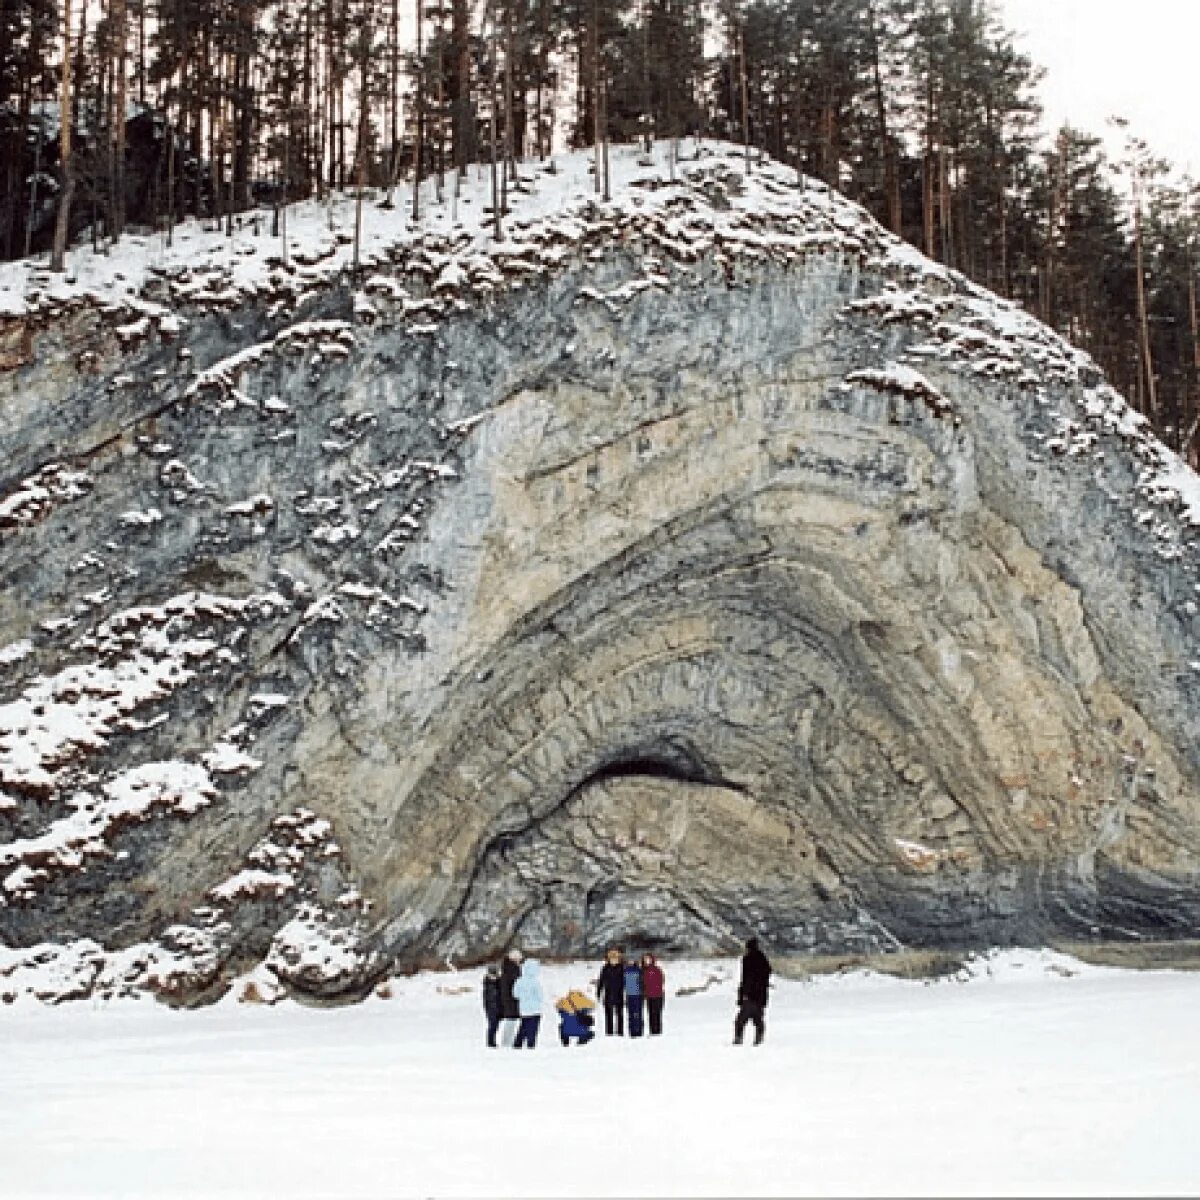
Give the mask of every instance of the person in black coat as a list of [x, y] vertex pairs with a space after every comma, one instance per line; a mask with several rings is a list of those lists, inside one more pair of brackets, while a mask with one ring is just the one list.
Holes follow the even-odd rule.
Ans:
[[615, 1031], [618, 1036], [624, 1036], [624, 1004], [625, 996], [623, 955], [614, 947], [606, 952], [606, 961], [602, 968], [596, 985], [598, 998], [604, 1005], [606, 1035], [612, 1035]]
[[739, 1007], [734, 1026], [734, 1044], [741, 1044], [747, 1023], [752, 1022], [755, 1027], [755, 1045], [761, 1044], [765, 1034], [765, 1010], [768, 1000], [768, 990], [770, 985], [771, 967], [756, 938], [750, 938], [746, 944], [746, 952], [742, 959], [738, 999]]
[[487, 1022], [487, 1047], [497, 1048], [496, 1036], [502, 1017], [502, 987], [499, 967], [494, 964], [488, 966], [484, 980], [482, 992], [483, 1006]]
[[511, 949], [502, 962], [500, 970], [500, 1004], [501, 1018], [505, 1023], [503, 1042], [505, 1046], [513, 1046], [520, 1022], [520, 1006], [513, 989], [521, 973], [521, 962], [522, 956], [519, 950]]

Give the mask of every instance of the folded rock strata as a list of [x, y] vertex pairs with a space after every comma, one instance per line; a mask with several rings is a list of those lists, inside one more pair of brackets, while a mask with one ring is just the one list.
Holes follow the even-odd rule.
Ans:
[[490, 957], [514, 941], [536, 954], [593, 954], [612, 941], [689, 953], [727, 951], [752, 932], [790, 953], [1188, 936], [1200, 916], [1200, 487], [1080, 354], [1012, 306], [919, 257], [847, 201], [768, 162], [746, 175], [736, 152], [708, 144], [676, 166], [619, 152], [614, 202], [588, 199], [585, 158], [541, 177], [499, 244], [468, 223], [444, 233], [397, 229], [355, 277], [339, 243], [304, 263], [269, 263], [270, 238], [246, 240], [258, 277], [202, 258], [156, 270], [114, 298], [36, 288], [4, 324], [4, 346], [24, 347], [0, 375], [0, 929], [0, 992], [61, 996], [145, 988], [182, 1002], [210, 997], [258, 962], [283, 986], [319, 998], [359, 995], [389, 969]]

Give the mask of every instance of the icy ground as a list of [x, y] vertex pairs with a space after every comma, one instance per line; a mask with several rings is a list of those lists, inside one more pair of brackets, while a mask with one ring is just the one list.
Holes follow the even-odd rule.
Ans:
[[[589, 1047], [562, 1049], [550, 1025], [535, 1051], [485, 1050], [476, 971], [397, 981], [391, 997], [336, 1011], [226, 1003], [187, 1014], [136, 1001], [43, 1008], [26, 1001], [0, 1015], [0, 1197], [306, 1197], [898, 1194], [1195, 1194], [1200, 1188], [1200, 974], [1103, 971], [1054, 955], [1011, 952], [973, 966], [967, 978], [925, 985], [857, 974], [775, 987], [764, 1047], [729, 1045], [736, 963], [669, 963], [665, 1036], [636, 1042], [601, 1037]], [[548, 998], [591, 979], [593, 966], [549, 967]], [[706, 991], [675, 995], [711, 979]]]

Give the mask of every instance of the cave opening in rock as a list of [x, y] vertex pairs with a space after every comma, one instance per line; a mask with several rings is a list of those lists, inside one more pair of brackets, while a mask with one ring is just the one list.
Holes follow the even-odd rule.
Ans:
[[614, 755], [585, 777], [573, 790], [574, 795], [592, 787], [610, 782], [648, 780], [714, 787], [725, 787], [740, 791], [746, 790], [743, 786], [730, 781], [690, 745], [676, 739], [660, 739], [652, 744], [626, 750]]
[[689, 783], [711, 783], [704, 772], [691, 770], [676, 763], [650, 757], [620, 758], [602, 767], [586, 778], [580, 786], [585, 787], [611, 780], [628, 779], [643, 777]]

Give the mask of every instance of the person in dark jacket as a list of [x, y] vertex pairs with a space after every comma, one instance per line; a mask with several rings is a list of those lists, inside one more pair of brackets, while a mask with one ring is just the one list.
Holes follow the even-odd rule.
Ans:
[[755, 1045], [761, 1044], [765, 1034], [765, 1010], [768, 1000], [768, 990], [770, 985], [771, 967], [756, 938], [750, 938], [746, 944], [746, 952], [742, 959], [738, 999], [739, 1009], [735, 1019], [734, 1034], [734, 1044], [741, 1044], [746, 1024], [751, 1021], [755, 1027]]
[[609, 949], [606, 954], [606, 960], [600, 972], [596, 985], [598, 998], [604, 1007], [606, 1035], [612, 1035], [615, 1031], [618, 1036], [624, 1036], [624, 967], [623, 956], [619, 950], [614, 947]]
[[648, 1018], [650, 1036], [660, 1035], [662, 1031], [662, 1016], [665, 998], [665, 977], [653, 954], [647, 953], [642, 956], [642, 979]]
[[501, 1017], [505, 1025], [503, 1039], [503, 1044], [507, 1047], [513, 1046], [520, 1022], [520, 1008], [513, 989], [521, 973], [521, 952], [513, 948], [508, 953], [502, 963], [500, 971], [501, 993], [500, 991]]
[[483, 1006], [487, 1021], [487, 1047], [497, 1048], [496, 1036], [502, 1018], [501, 997], [501, 983], [499, 967], [494, 964], [488, 966], [483, 983], [482, 995]]
[[644, 999], [641, 968], [637, 961], [630, 961], [625, 964], [623, 971], [624, 993], [628, 1019], [628, 1031], [630, 1037], [639, 1037], [643, 1035]]

